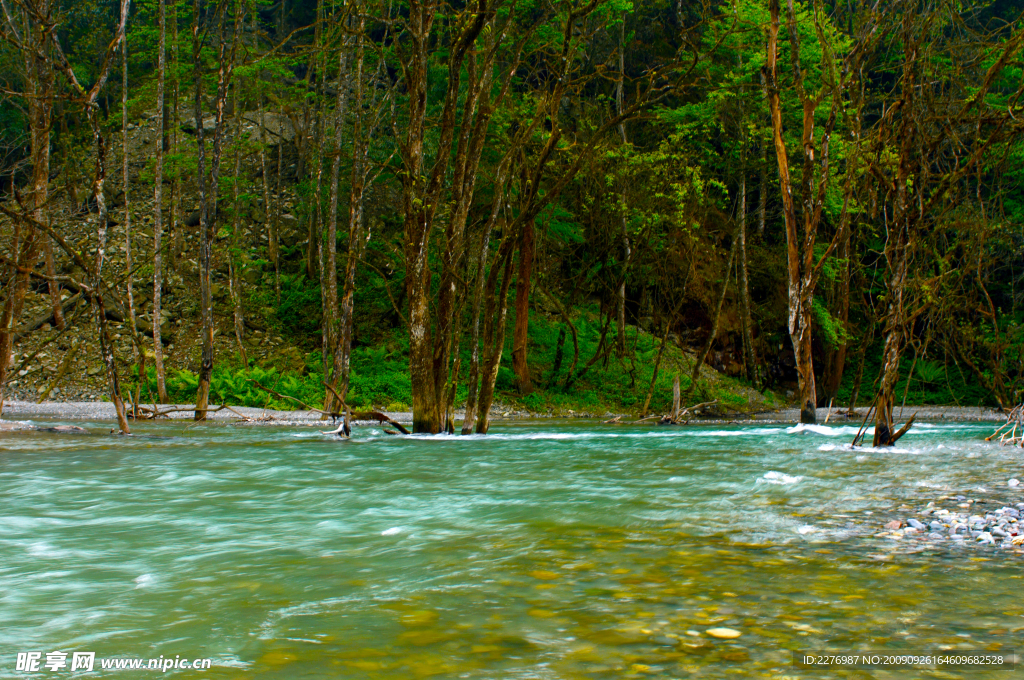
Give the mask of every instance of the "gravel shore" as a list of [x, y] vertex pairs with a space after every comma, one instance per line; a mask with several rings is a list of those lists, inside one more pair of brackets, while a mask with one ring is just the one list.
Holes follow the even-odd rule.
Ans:
[[[116, 418], [112, 403], [95, 401], [46, 401], [40, 404], [27, 401], [13, 401], [5, 403], [2, 418], [9, 420], [33, 419], [111, 421]], [[319, 413], [308, 411], [283, 411], [237, 406], [209, 412], [208, 419], [220, 422], [246, 422], [252, 424], [281, 425], [324, 425]], [[918, 421], [1002, 422], [1006, 421], [1006, 413], [989, 407], [909, 406], [895, 414], [897, 422], [902, 422], [916, 412]], [[763, 423], [793, 424], [799, 422], [799, 409], [783, 409], [782, 410], [749, 414], [734, 414], [717, 418], [698, 417], [692, 420], [692, 424], [753, 421]], [[613, 414], [569, 413], [568, 415], [538, 414], [521, 411], [498, 405], [492, 412], [492, 419], [536, 419], [556, 417], [583, 418], [607, 418]], [[867, 410], [864, 406], [851, 416], [843, 409], [818, 409], [818, 424], [830, 423], [861, 423]], [[188, 404], [160, 405], [160, 411], [168, 411], [166, 418], [188, 420], [193, 418], [193, 406]], [[404, 424], [412, 422], [412, 412], [384, 412], [389, 417]], [[629, 424], [635, 414], [623, 414], [621, 424]]]

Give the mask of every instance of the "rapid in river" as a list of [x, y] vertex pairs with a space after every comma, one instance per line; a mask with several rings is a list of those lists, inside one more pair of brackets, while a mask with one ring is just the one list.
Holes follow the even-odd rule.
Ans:
[[[496, 426], [486, 437], [392, 437], [378, 428], [356, 427], [351, 442], [323, 436], [311, 428], [139, 423], [132, 437], [18, 432], [0, 438], [0, 677], [31, 677], [14, 669], [18, 652], [92, 652], [98, 658], [210, 658], [209, 671], [168, 670], [166, 676], [224, 678], [484, 678], [757, 677], [963, 677], [964, 670], [808, 670], [794, 665], [794, 654], [832, 650], [972, 650], [1008, 654], [1017, 647], [1024, 627], [1024, 555], [1016, 549], [884, 535], [884, 524], [932, 504], [956, 510], [958, 503], [976, 502], [992, 510], [1024, 499], [1006, 480], [1024, 476], [1021, 449], [983, 442], [991, 424], [918, 424], [893, 450], [848, 447], [857, 427], [761, 425], [655, 428], [537, 421]], [[971, 671], [970, 677], [1007, 677], [1003, 670]], [[92, 433], [107, 432], [110, 424], [84, 423]]]

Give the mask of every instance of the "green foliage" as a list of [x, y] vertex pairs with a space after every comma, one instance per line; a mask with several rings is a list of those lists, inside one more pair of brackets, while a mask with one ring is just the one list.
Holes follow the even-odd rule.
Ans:
[[[256, 383], [285, 395], [293, 397], [310, 406], [317, 406], [323, 403], [324, 390], [320, 382], [322, 375], [314, 373], [304, 375], [296, 372], [279, 372], [275, 367], [263, 368], [256, 366], [243, 368], [221, 365], [215, 367], [211, 377], [210, 390], [210, 403], [286, 410], [300, 409], [299, 405], [294, 401], [277, 397], [258, 387]], [[165, 383], [171, 403], [194, 403], [198, 386], [198, 375], [189, 371], [181, 370], [167, 376]], [[155, 367], [147, 366], [147, 381], [143, 388], [142, 395], [157, 394]]]
[[319, 284], [310, 280], [303, 274], [281, 276], [281, 303], [275, 310], [275, 319], [281, 331], [299, 339], [316, 337], [319, 333], [322, 313]]
[[848, 343], [851, 338], [846, 327], [841, 320], [832, 315], [816, 296], [812, 303], [812, 310], [814, 323], [813, 327], [816, 335], [824, 340], [827, 345], [834, 348]]

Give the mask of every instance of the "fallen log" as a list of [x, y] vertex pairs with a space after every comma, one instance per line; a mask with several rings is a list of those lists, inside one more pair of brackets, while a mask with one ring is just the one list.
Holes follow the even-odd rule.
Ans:
[[991, 441], [998, 435], [1000, 443], [1010, 445], [1024, 447], [1024, 405], [1017, 405], [1008, 413], [1006, 423], [998, 428], [994, 433], [985, 439], [985, 441]]

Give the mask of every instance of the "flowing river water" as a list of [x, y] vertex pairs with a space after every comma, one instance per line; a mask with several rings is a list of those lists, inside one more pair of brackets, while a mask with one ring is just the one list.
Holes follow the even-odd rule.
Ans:
[[[920, 424], [892, 450], [849, 449], [855, 426], [742, 426], [636, 427], [537, 421], [496, 427], [487, 437], [390, 437], [377, 428], [359, 427], [350, 442], [326, 437], [309, 428], [140, 424], [131, 438], [25, 432], [0, 434], [0, 677], [30, 677], [15, 671], [15, 652], [92, 651], [99, 657], [209, 657], [214, 666], [205, 672], [169, 670], [164, 676], [222, 678], [419, 678], [822, 677], [1009, 677], [1005, 671], [884, 670], [809, 670], [793, 665], [793, 653], [824, 650], [1016, 650], [1024, 627], [1024, 555], [1012, 549], [879, 537], [883, 524], [933, 503], [954, 509], [958, 500], [1024, 501], [1006, 480], [1024, 476], [1022, 450], [984, 442], [990, 424]], [[706, 632], [715, 627], [734, 629], [740, 637], [718, 640]], [[93, 434], [107, 431], [109, 423], [86, 423]]]

